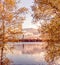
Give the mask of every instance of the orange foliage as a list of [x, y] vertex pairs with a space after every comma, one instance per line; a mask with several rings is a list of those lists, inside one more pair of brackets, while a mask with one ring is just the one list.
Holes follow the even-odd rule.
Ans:
[[11, 13], [5, 13], [4, 16], [3, 16], [0, 18], [9, 22], [13, 19], [13, 14]]
[[5, 0], [5, 3], [8, 5], [14, 6], [15, 4], [15, 0]]
[[12, 20], [13, 16], [13, 14], [11, 13], [6, 13], [5, 17], [6, 15], [6, 18], [7, 22], [8, 21]]
[[3, 10], [3, 5], [4, 4], [0, 3], [0, 14]]

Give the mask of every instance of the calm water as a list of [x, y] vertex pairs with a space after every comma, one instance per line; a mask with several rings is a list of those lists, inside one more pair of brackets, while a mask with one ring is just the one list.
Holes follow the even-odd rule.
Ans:
[[47, 45], [45, 42], [39, 43], [41, 42], [21, 42], [19, 43], [7, 43], [5, 46], [6, 50], [5, 48], [4, 53], [5, 57], [9, 59], [10, 63], [10, 65], [48, 65], [48, 64], [45, 60], [46, 51], [45, 48]]

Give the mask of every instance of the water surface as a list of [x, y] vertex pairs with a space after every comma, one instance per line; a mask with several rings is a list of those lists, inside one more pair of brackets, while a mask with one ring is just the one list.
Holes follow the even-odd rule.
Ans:
[[[5, 46], [4, 52], [4, 56], [9, 59], [10, 63], [10, 65], [48, 65], [48, 64], [45, 59], [46, 53], [46, 49], [45, 49], [47, 45], [47, 43], [45, 42], [21, 42], [15, 43], [17, 42], [12, 43], [8, 42]], [[57, 63], [56, 65], [58, 65]]]

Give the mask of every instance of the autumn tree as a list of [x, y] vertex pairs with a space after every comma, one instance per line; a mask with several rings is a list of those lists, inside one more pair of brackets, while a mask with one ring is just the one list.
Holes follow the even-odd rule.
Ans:
[[14, 40], [15, 39], [16, 40], [18, 36], [22, 33], [22, 24], [25, 19], [25, 15], [27, 11], [27, 8], [23, 7], [18, 7], [17, 4], [19, 4], [18, 0], [0, 0], [0, 43], [3, 43], [0, 45], [1, 49], [1, 65], [3, 65], [3, 60], [2, 62], [3, 58], [3, 53], [5, 42], [9, 41], [7, 40], [10, 39], [8, 40], [13, 39]]
[[[1, 36], [0, 37], [3, 35], [5, 39], [11, 36], [11, 34], [13, 38], [14, 36], [16, 38], [14, 34], [16, 34], [21, 33], [22, 29], [22, 24], [25, 19], [25, 13], [27, 12], [27, 8], [24, 7], [20, 8], [22, 7], [18, 8], [17, 6], [18, 2], [17, 0], [6, 0], [2, 1], [2, 0], [0, 2], [0, 10], [1, 8], [0, 13], [0, 20], [1, 22], [0, 23], [2, 23], [0, 26], [0, 28], [1, 32], [4, 32], [4, 36], [2, 33], [0, 34]], [[4, 31], [1, 30], [5, 29], [4, 30]]]
[[[38, 29], [42, 36], [43, 37], [45, 37], [45, 40], [48, 40], [48, 44], [47, 49], [48, 55], [47, 56], [49, 57], [46, 57], [47, 62], [48, 61], [52, 61], [55, 59], [53, 58], [60, 55], [60, 45], [59, 47], [60, 41], [60, 28], [59, 30], [60, 26], [60, 0], [34, 0], [34, 5], [32, 6], [33, 14], [33, 22], [37, 23], [38, 21], [40, 24], [39, 29]], [[42, 23], [42, 21], [43, 21], [43, 22]]]

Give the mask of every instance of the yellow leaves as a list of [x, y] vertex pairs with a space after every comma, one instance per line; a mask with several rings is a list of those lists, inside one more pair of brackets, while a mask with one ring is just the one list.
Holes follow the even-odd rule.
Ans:
[[[3, 12], [3, 10], [5, 7], [5, 5], [0, 2], [0, 15], [1, 15], [0, 18], [7, 21], [11, 21], [13, 17], [13, 14], [11, 13], [5, 12], [5, 9]], [[8, 8], [9, 9], [8, 7], [9, 5], [13, 7], [15, 4], [15, 0], [5, 0], [6, 4], [7, 4], [6, 9]], [[3, 17], [1, 14], [4, 14]], [[3, 8], [3, 6], [4, 6], [4, 7]]]
[[28, 9], [24, 7], [17, 10], [19, 11], [17, 12], [22, 13], [29, 11], [28, 10]]
[[49, 0], [49, 1], [51, 4], [53, 6], [59, 10], [60, 12], [60, 0]]
[[3, 5], [4, 4], [0, 3], [0, 14], [3, 10]]
[[13, 16], [13, 14], [11, 13], [7, 13], [6, 16], [6, 20], [8, 21], [12, 20]]
[[12, 25], [8, 28], [8, 32], [10, 32], [12, 34], [22, 34], [22, 27], [21, 23]]
[[13, 19], [13, 13], [9, 13], [5, 12], [4, 16], [1, 17], [2, 20], [5, 20], [9, 22]]
[[13, 8], [15, 4], [15, 0], [5, 0], [5, 2], [6, 4], [12, 6]]
[[[23, 22], [23, 20], [25, 20], [25, 15], [24, 14], [26, 14], [27, 11], [28, 9], [24, 7], [20, 8], [18, 10], [14, 8], [16, 4], [17, 5], [18, 2], [17, 3], [15, 3], [15, 0], [4, 0], [3, 1], [1, 0], [1, 3], [0, 3], [0, 12], [1, 14], [0, 14], [0, 19], [2, 22], [5, 28], [3, 29], [3, 27], [2, 28], [3, 31], [5, 29], [8, 34], [6, 34], [4, 33], [4, 41], [6, 41], [10, 35], [10, 34], [13, 34], [14, 37], [14, 34], [22, 34], [22, 22]], [[7, 29], [7, 26], [9, 26], [9, 23], [11, 23], [11, 25], [14, 25], [12, 27], [8, 27], [9, 29]], [[18, 23], [18, 25], [15, 25], [15, 22], [17, 22]], [[21, 25], [19, 24], [20, 21]], [[2, 37], [1, 35], [0, 37]], [[20, 15], [20, 14], [22, 14]], [[7, 23], [5, 24], [5, 23]], [[6, 25], [6, 24], [8, 24]], [[17, 26], [15, 27], [15, 26]], [[2, 12], [2, 13], [1, 12]], [[22, 15], [22, 16], [21, 16]], [[3, 22], [4, 22], [4, 23]]]

